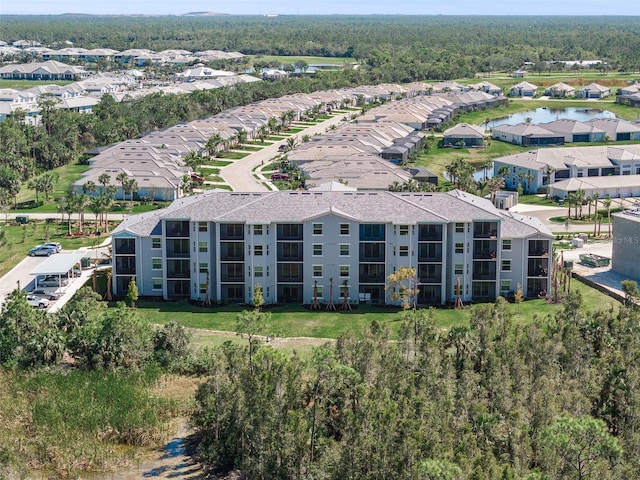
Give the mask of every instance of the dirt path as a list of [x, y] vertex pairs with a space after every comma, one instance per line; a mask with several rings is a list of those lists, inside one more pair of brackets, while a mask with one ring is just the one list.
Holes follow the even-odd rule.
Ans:
[[149, 478], [188, 480], [202, 480], [216, 478], [207, 475], [200, 465], [194, 462], [188, 454], [188, 447], [189, 439], [193, 432], [189, 427], [186, 419], [180, 419], [175, 435], [156, 453], [154, 458], [143, 460], [136, 466], [111, 472], [81, 476], [82, 480], [135, 480]]

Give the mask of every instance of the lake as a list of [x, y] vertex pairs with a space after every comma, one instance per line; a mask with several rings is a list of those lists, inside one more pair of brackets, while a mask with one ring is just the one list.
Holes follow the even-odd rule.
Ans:
[[561, 119], [577, 120], [582, 122], [595, 119], [610, 118], [617, 118], [613, 112], [594, 108], [576, 107], [558, 108], [544, 107], [533, 110], [517, 113], [504, 117], [493, 120], [488, 124], [490, 128], [503, 124], [514, 125], [525, 123], [527, 119], [531, 119], [532, 124], [546, 123]]

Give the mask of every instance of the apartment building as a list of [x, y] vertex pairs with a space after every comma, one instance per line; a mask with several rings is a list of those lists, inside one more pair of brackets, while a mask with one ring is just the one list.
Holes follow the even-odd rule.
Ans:
[[456, 190], [446, 193], [396, 193], [385, 191], [284, 191], [261, 193], [240, 193], [213, 191], [179, 199], [163, 210], [130, 216], [112, 233], [113, 269], [113, 289], [116, 295], [125, 295], [131, 278], [135, 278], [140, 295], [167, 299], [186, 298], [205, 301], [250, 302], [256, 285], [261, 285], [266, 303], [311, 303], [315, 299], [322, 303], [341, 303], [346, 295], [351, 303], [394, 304], [385, 288], [387, 276], [401, 267], [416, 268], [420, 289], [418, 304], [439, 305], [456, 300], [458, 281], [462, 301], [493, 301], [499, 295], [506, 296], [520, 284], [525, 295], [533, 297], [549, 290], [550, 257], [552, 234], [535, 219], [496, 209], [490, 201]]

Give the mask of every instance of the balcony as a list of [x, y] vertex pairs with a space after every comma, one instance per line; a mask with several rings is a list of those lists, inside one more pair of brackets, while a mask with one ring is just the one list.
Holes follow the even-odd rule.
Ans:
[[549, 247], [549, 241], [543, 240], [530, 240], [528, 248], [528, 256], [533, 257], [548, 257]]
[[442, 241], [442, 233], [443, 229], [442, 225], [419, 225], [419, 241]]
[[532, 277], [548, 277], [548, 263], [546, 259], [528, 259], [528, 265], [527, 276]]
[[493, 260], [497, 259], [496, 258], [498, 245], [497, 244], [497, 240], [474, 240], [473, 245], [474, 250], [473, 253], [473, 259]]
[[176, 238], [180, 238], [189, 237], [189, 221], [166, 221], [166, 237]]
[[244, 267], [244, 263], [231, 263], [227, 264], [221, 264], [220, 269], [222, 282], [244, 282], [245, 276]]
[[135, 244], [135, 239], [115, 238], [115, 255], [135, 255], [136, 251]]
[[135, 257], [120, 257], [116, 256], [115, 263], [116, 261], [116, 267], [115, 271], [117, 275], [128, 274], [135, 274], [136, 272]]
[[277, 261], [282, 262], [302, 262], [304, 257], [303, 256], [303, 244], [300, 242], [278, 242], [277, 249]]
[[359, 248], [359, 262], [385, 262], [385, 243], [360, 243]]
[[166, 250], [166, 254], [167, 258], [189, 258], [190, 254], [189, 249], [189, 240], [186, 239], [182, 240], [172, 239], [168, 239], [166, 243], [167, 246]]
[[244, 261], [244, 242], [220, 242], [220, 261]]
[[244, 224], [220, 224], [220, 240], [244, 240]]
[[498, 226], [497, 222], [474, 222], [473, 227], [473, 234], [474, 238], [497, 238]]
[[420, 243], [418, 246], [418, 262], [442, 262], [442, 243]]

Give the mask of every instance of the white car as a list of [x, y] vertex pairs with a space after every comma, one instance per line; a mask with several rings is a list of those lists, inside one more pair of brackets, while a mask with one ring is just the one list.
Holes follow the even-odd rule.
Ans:
[[61, 244], [58, 242], [48, 242], [42, 245], [53, 249], [58, 253], [61, 251]]
[[31, 306], [35, 308], [47, 308], [49, 304], [49, 300], [45, 298], [40, 297], [33, 295], [28, 295], [27, 298], [27, 303]]

